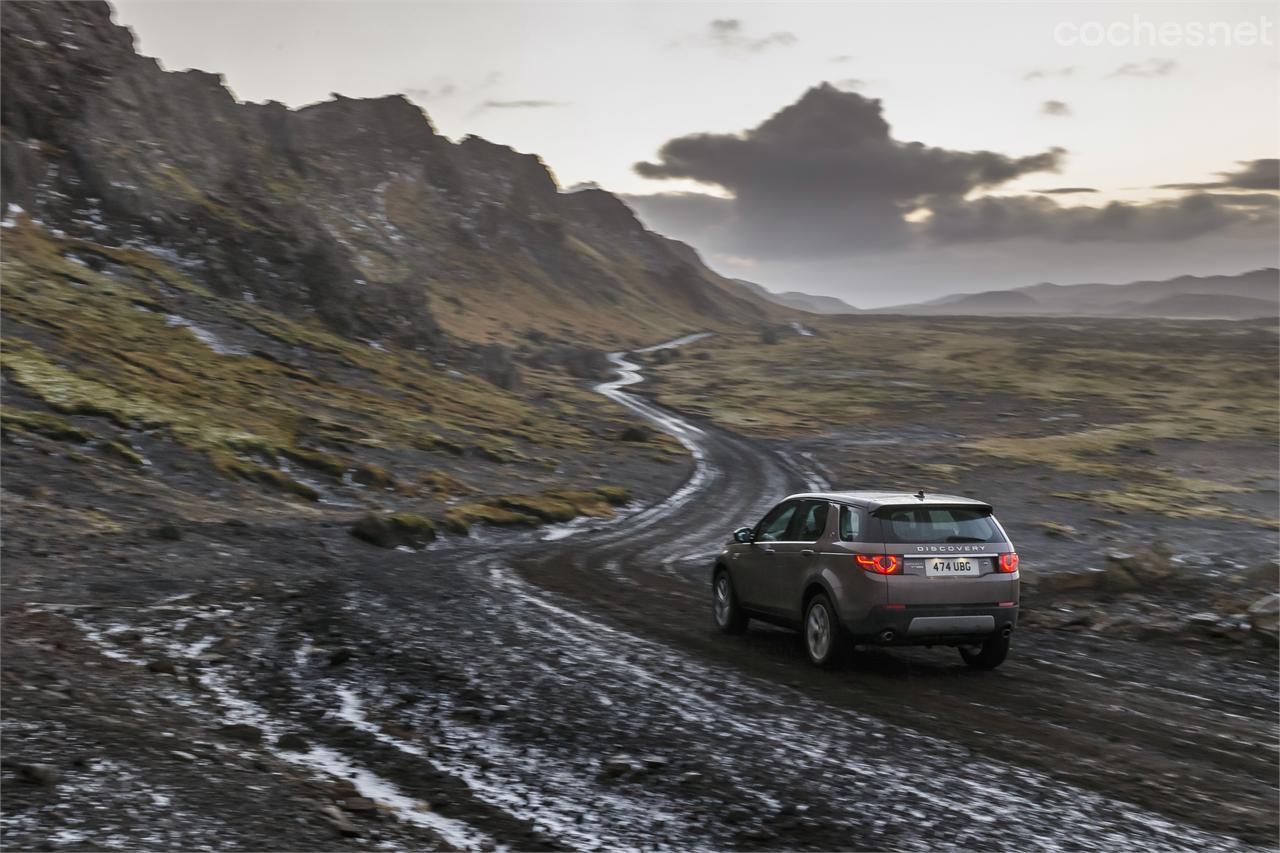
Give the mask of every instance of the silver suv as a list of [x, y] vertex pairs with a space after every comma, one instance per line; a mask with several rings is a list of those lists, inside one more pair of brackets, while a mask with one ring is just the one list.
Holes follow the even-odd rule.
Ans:
[[720, 631], [741, 633], [751, 618], [800, 629], [809, 658], [821, 667], [835, 664], [850, 645], [956, 645], [967, 665], [988, 670], [1001, 664], [1007, 655], [1019, 605], [1018, 556], [989, 504], [963, 497], [917, 493], [842, 492], [797, 494], [780, 502], [753, 527], [741, 527], [717, 559], [712, 574], [713, 616]]

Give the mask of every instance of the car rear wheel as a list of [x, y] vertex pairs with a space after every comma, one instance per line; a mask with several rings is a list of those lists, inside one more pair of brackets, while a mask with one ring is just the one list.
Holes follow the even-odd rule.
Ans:
[[830, 600], [825, 593], [820, 593], [811, 598], [807, 605], [802, 626], [802, 635], [806, 651], [812, 663], [821, 667], [832, 667], [841, 659], [846, 646], [844, 632]]
[[959, 646], [959, 653], [967, 665], [975, 669], [988, 670], [996, 668], [1006, 659], [1012, 639], [1008, 636], [992, 635], [980, 646]]
[[738, 634], [745, 630], [747, 623], [747, 618], [740, 608], [728, 571], [721, 569], [715, 575], [713, 582], [713, 618], [719, 630], [727, 634]]

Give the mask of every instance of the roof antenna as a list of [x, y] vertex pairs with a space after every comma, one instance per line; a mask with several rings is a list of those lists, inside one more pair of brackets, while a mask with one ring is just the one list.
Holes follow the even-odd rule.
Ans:
[[920, 489], [914, 496], [921, 501], [925, 500], [925, 493], [923, 489]]

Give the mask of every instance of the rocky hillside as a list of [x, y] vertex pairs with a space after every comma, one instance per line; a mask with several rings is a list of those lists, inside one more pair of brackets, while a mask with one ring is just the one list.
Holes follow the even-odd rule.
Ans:
[[293, 111], [277, 103], [238, 103], [216, 75], [199, 71], [171, 73], [135, 52], [130, 31], [113, 24], [106, 3], [14, 2], [3, 5], [3, 204], [69, 236], [112, 247], [134, 247], [160, 257], [219, 295], [266, 306], [298, 319], [313, 316], [340, 334], [412, 347], [437, 348], [449, 340], [512, 342], [532, 331], [617, 345], [761, 317], [763, 304], [710, 272], [689, 251], [645, 230], [620, 200], [598, 189], [564, 193], [538, 158], [470, 136], [457, 145], [435, 132], [425, 113], [400, 96], [363, 100], [340, 97]]
[[688, 459], [675, 442], [636, 427], [631, 415], [583, 387], [611, 371], [604, 353], [704, 329], [756, 331], [772, 309], [707, 270], [689, 249], [645, 230], [620, 201], [599, 189], [564, 194], [539, 159], [473, 137], [456, 144], [435, 133], [425, 114], [402, 98], [334, 99], [295, 111], [278, 104], [239, 104], [212, 73], [169, 73], [135, 52], [130, 32], [113, 24], [106, 3], [16, 2], [2, 4], [3, 371], [5, 506], [12, 554], [36, 553], [67, 537], [114, 536], [210, 519], [373, 518], [357, 530], [379, 544], [423, 544], [436, 526], [461, 533], [477, 523], [528, 525], [608, 512], [628, 494], [658, 496], [680, 478]]

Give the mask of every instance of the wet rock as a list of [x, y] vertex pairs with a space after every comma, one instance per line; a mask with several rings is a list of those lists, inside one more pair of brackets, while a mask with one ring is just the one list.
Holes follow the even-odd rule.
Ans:
[[618, 754], [604, 760], [601, 766], [601, 776], [606, 779], [615, 779], [639, 770], [640, 766], [630, 755]]
[[1219, 615], [1211, 612], [1199, 612], [1190, 615], [1186, 618], [1185, 623], [1188, 627], [1201, 629], [1217, 625], [1220, 620]]
[[354, 655], [353, 651], [347, 647], [342, 647], [333, 651], [329, 656], [328, 665], [332, 667], [340, 666], [350, 661]]
[[669, 762], [666, 758], [656, 755], [645, 755], [640, 760], [646, 770], [651, 771], [656, 771], [664, 769], [668, 766]]
[[359, 830], [342, 811], [332, 804], [326, 804], [320, 808], [321, 814], [329, 825], [342, 835], [347, 836], [355, 836], [360, 834]]
[[291, 732], [280, 736], [276, 741], [276, 746], [280, 749], [295, 752], [305, 752], [309, 750], [309, 743], [306, 738], [300, 734]]
[[176, 675], [176, 667], [173, 661], [168, 658], [158, 658], [152, 660], [147, 663], [146, 667], [149, 672], [156, 674], [161, 674]]
[[177, 750], [171, 750], [169, 754], [172, 757], [178, 760], [186, 762], [193, 762], [197, 760], [197, 756], [188, 752]]
[[633, 442], [637, 443], [650, 441], [654, 434], [653, 430], [643, 425], [633, 425], [621, 430], [618, 436], [619, 440], [625, 442]]
[[1074, 527], [1068, 524], [1052, 521], [1043, 521], [1036, 524], [1047, 537], [1071, 540], [1078, 538], [1079, 534], [1078, 530]]
[[1170, 552], [1160, 547], [1154, 546], [1134, 553], [1113, 552], [1106, 555], [1108, 575], [1114, 571], [1122, 570], [1137, 581], [1143, 584], [1164, 580], [1174, 572]]
[[732, 824], [741, 823], [745, 821], [751, 816], [751, 812], [745, 807], [738, 805], [732, 805], [724, 813], [724, 817], [725, 821]]
[[1252, 626], [1245, 614], [1233, 614], [1222, 619], [1209, 629], [1210, 633], [1219, 638], [1237, 642], [1243, 641], [1249, 637]]
[[239, 723], [220, 726], [219, 733], [230, 739], [249, 744], [258, 744], [262, 742], [263, 736], [262, 730], [255, 726], [248, 724]]
[[177, 524], [171, 521], [162, 523], [152, 530], [152, 536], [157, 539], [164, 541], [180, 541], [183, 537], [183, 532], [181, 527]]
[[377, 805], [374, 801], [364, 797], [353, 797], [342, 800], [342, 808], [350, 812], [357, 813], [370, 813], [377, 811]]
[[1254, 631], [1273, 641], [1280, 639], [1280, 594], [1270, 593], [1257, 600], [1248, 608], [1247, 613]]
[[1112, 563], [1101, 576], [1101, 589], [1106, 592], [1113, 593], [1121, 593], [1136, 590], [1143, 586], [1143, 582], [1123, 565]]
[[1048, 595], [1056, 595], [1064, 592], [1097, 590], [1101, 585], [1106, 572], [1093, 568], [1050, 572], [1045, 573], [1022, 570], [1023, 579], [1039, 592]]
[[680, 775], [677, 780], [678, 784], [686, 785], [695, 783], [701, 781], [703, 777], [702, 773], [695, 771], [688, 771]]
[[18, 763], [15, 768], [18, 778], [23, 782], [49, 787], [55, 786], [61, 779], [61, 773], [55, 766], [45, 763]]

